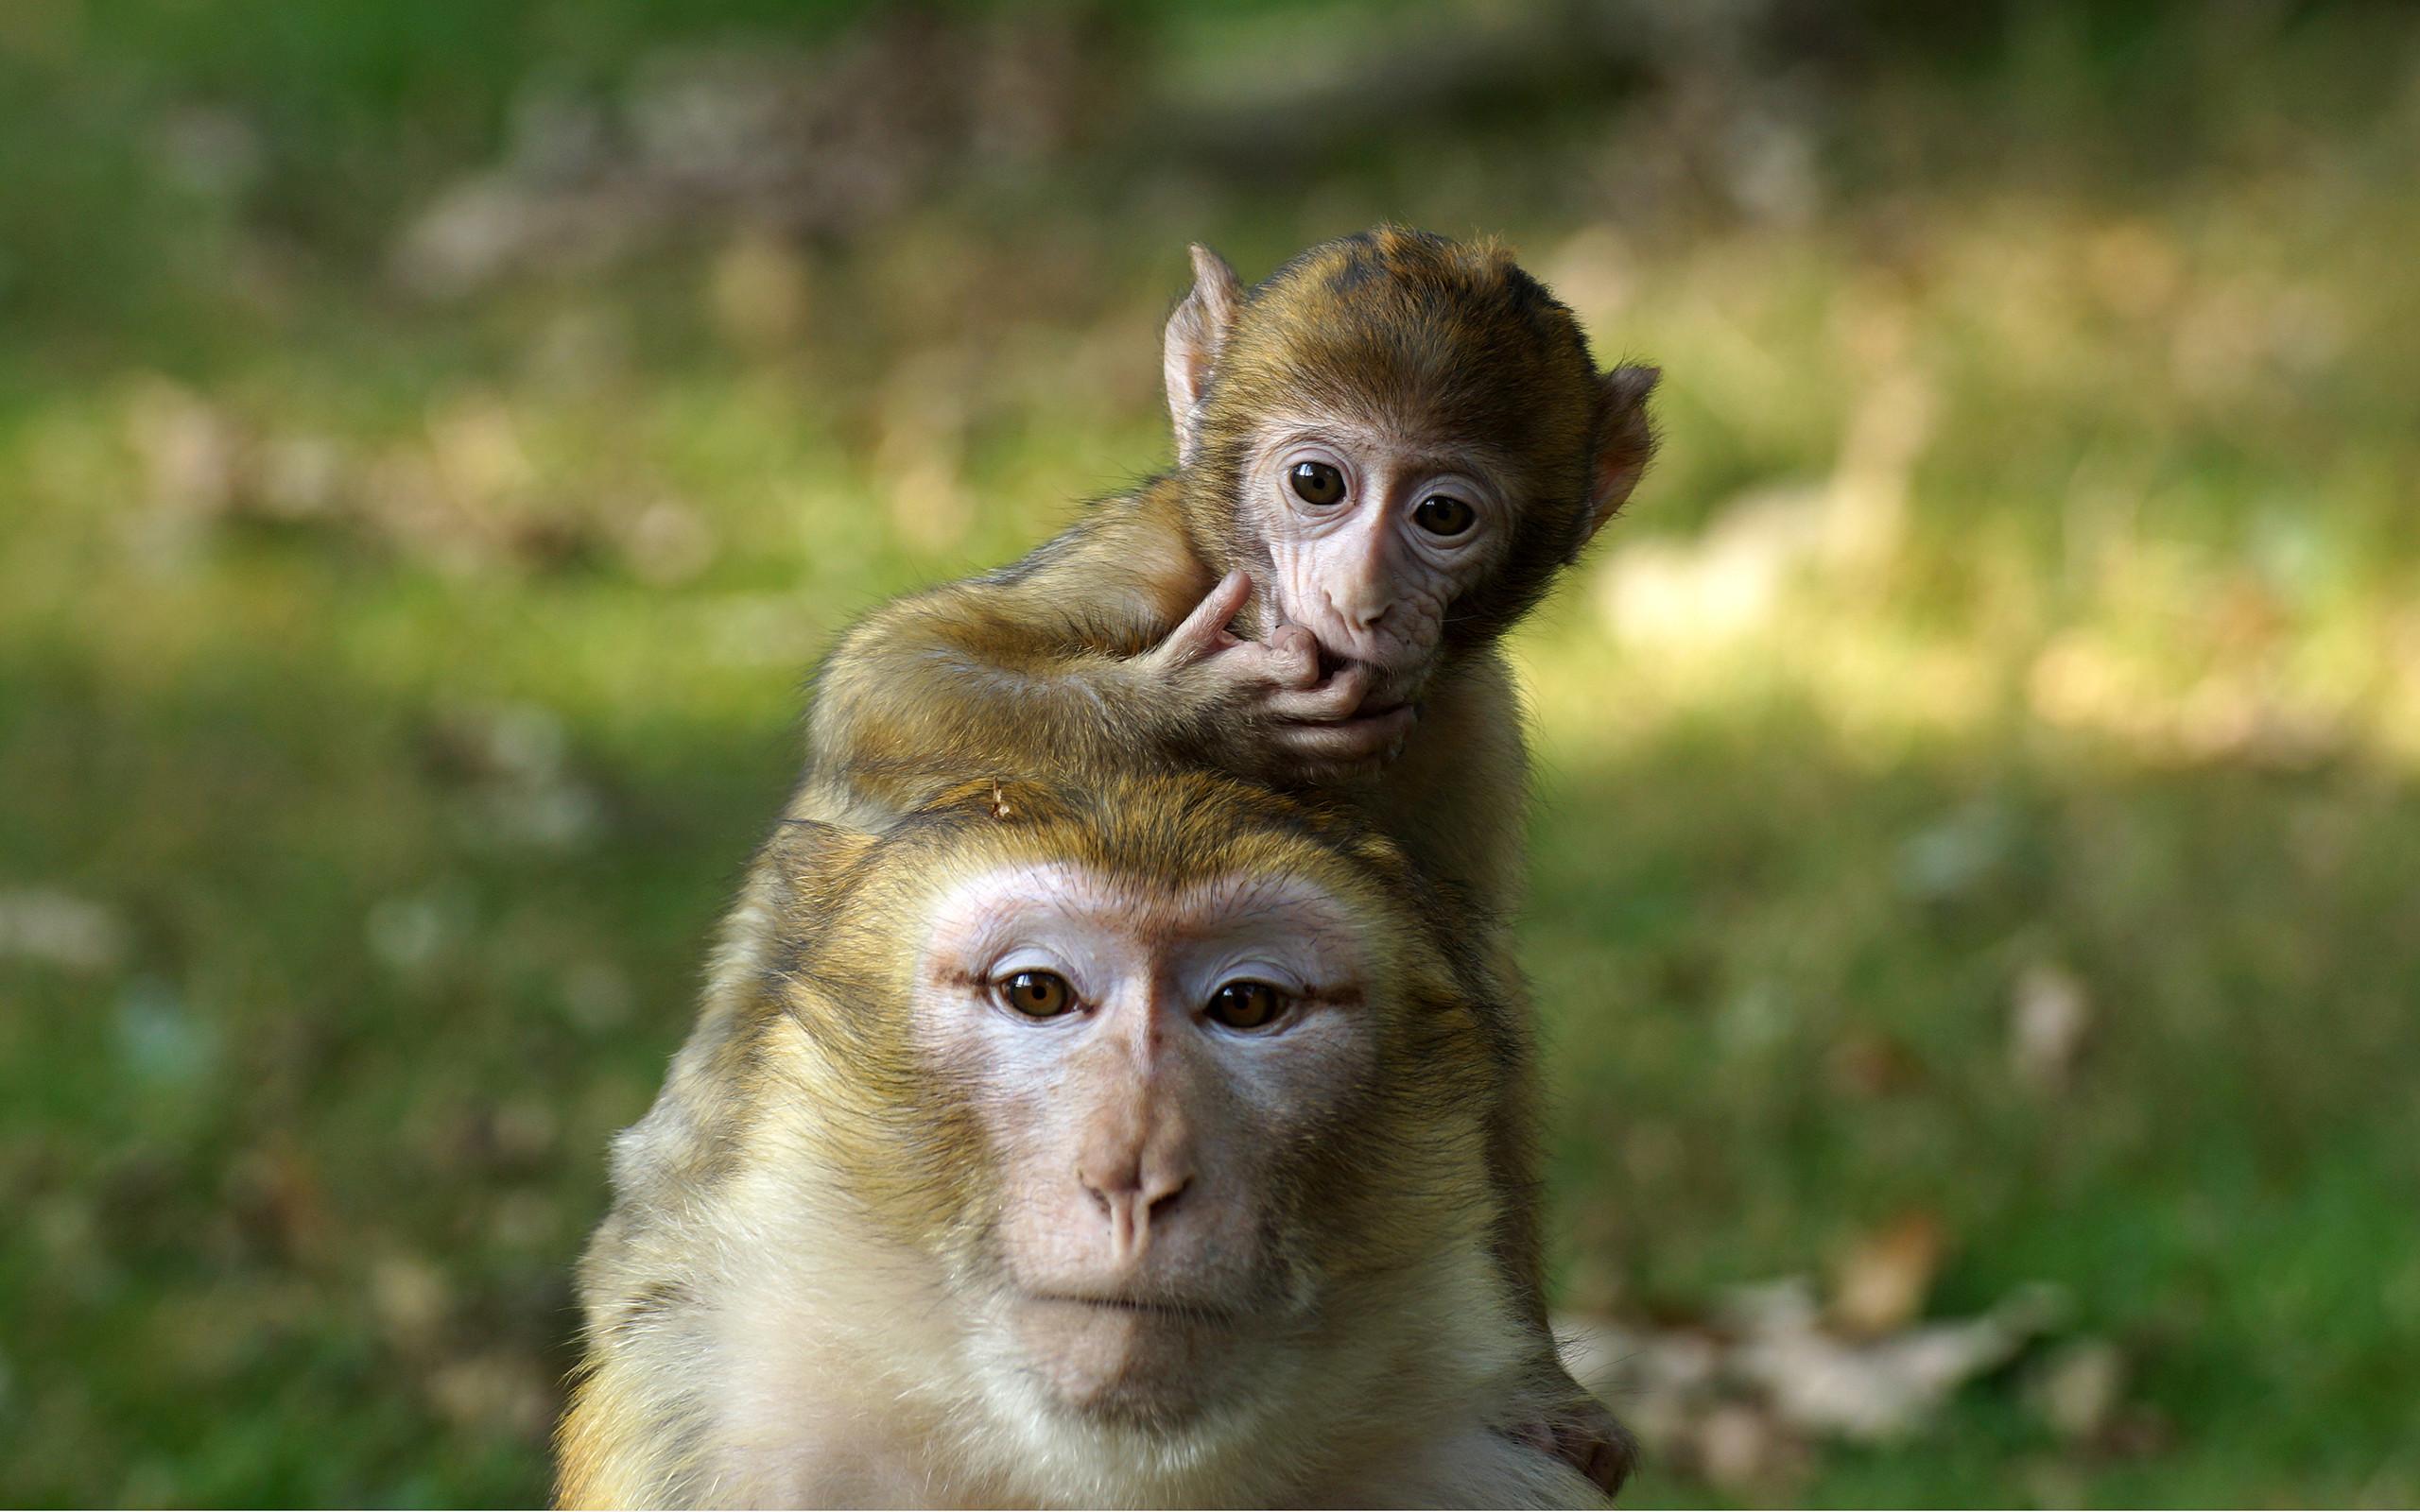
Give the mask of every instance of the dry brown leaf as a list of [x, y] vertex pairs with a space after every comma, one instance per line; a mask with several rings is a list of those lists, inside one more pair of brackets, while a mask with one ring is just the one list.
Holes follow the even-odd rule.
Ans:
[[1912, 1328], [1866, 1341], [1843, 1339], [1817, 1328], [1814, 1305], [1803, 1286], [1783, 1283], [1741, 1296], [1732, 1309], [1743, 1336], [1727, 1366], [1732, 1374], [1757, 1388], [1772, 1402], [1782, 1422], [1803, 1432], [1869, 1442], [1900, 1440], [1920, 1427], [1960, 1384], [2009, 1361], [2027, 1341], [2052, 1324], [2065, 1307], [2058, 1296], [2043, 1287], [2018, 1292], [1980, 1317]]
[[1946, 1234], [1940, 1221], [1930, 1213], [1916, 1210], [1859, 1237], [1836, 1268], [1829, 1314], [1834, 1326], [1852, 1336], [1873, 1336], [1902, 1329], [1921, 1314], [1946, 1250]]
[[2006, 1363], [2066, 1311], [2062, 1297], [2048, 1287], [2023, 1288], [1982, 1315], [1903, 1329], [1872, 1339], [1850, 1339], [1826, 1330], [1813, 1285], [1801, 1277], [1734, 1291], [1709, 1322], [1659, 1326], [1562, 1315], [1554, 1320], [1566, 1366], [1578, 1379], [1611, 1403], [1652, 1454], [1696, 1469], [1718, 1486], [1769, 1499], [1803, 1462], [1806, 1440], [1820, 1437], [1886, 1443], [1918, 1432], [1960, 1385]]

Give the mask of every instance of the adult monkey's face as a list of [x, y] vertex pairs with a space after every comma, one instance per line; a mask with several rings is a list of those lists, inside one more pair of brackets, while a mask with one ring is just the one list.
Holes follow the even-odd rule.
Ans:
[[[912, 918], [896, 963], [829, 997], [837, 1011], [861, 1015], [851, 1034], [902, 1063], [867, 1071], [925, 1089], [913, 1099], [867, 1098], [868, 1116], [888, 1122], [867, 1181], [890, 1187], [900, 1237], [933, 1253], [994, 1393], [1090, 1423], [1174, 1428], [1217, 1413], [1318, 1348], [1323, 1312], [1358, 1275], [1392, 1272], [1452, 1245], [1476, 1244], [1488, 1213], [1479, 1120], [1489, 1086], [1473, 1014], [1423, 935], [1401, 865], [1382, 843], [1328, 844], [1269, 819], [1266, 798], [1206, 779], [1100, 795], [1082, 816], [1011, 787], [1006, 822], [959, 816], [876, 850], [838, 907], [830, 935], [841, 954], [880, 939], [880, 918]], [[931, 1147], [930, 1128], [958, 1129], [955, 1154]], [[932, 1179], [899, 1179], [921, 1161]]]
[[1375, 1096], [1382, 1032], [1371, 1005], [1379, 963], [1352, 903], [1314, 880], [1276, 872], [1239, 872], [1173, 887], [1061, 862], [998, 868], [967, 879], [938, 897], [918, 972], [918, 1037], [935, 1073], [968, 1087], [981, 1117], [997, 1180], [982, 1321], [1067, 1410], [1152, 1420], [1192, 1413], [1241, 1383], [1317, 1300], [1319, 1246], [1305, 1199], [1322, 1183], [1306, 1154]]

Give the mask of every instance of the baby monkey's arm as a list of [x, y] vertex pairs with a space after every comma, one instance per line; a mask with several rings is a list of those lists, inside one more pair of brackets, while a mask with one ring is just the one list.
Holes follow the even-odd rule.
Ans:
[[977, 579], [907, 597], [878, 610], [848, 634], [824, 664], [809, 719], [815, 781], [838, 786], [851, 802], [897, 813], [942, 787], [976, 777], [1078, 777], [1176, 761], [1267, 780], [1285, 780], [1384, 758], [1410, 727], [1411, 711], [1357, 719], [1365, 674], [1347, 667], [1322, 679], [1315, 641], [1299, 627], [1281, 627], [1268, 643], [1237, 637], [1228, 627], [1253, 591], [1249, 576], [1231, 573], [1166, 633], [1129, 604], [1122, 613], [1099, 593], [1061, 593], [1052, 572], [1010, 581]]

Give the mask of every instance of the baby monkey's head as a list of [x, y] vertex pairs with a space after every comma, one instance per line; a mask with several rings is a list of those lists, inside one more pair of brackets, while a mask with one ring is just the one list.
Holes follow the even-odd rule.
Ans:
[[1627, 498], [1652, 449], [1645, 404], [1657, 371], [1637, 366], [1599, 372], [1573, 314], [1492, 242], [1464, 244], [1392, 226], [1312, 247], [1249, 291], [1215, 253], [1195, 248], [1196, 285], [1168, 324], [1166, 372], [1197, 542], [1216, 566], [1247, 568], [1260, 583], [1260, 631], [1289, 622], [1310, 629], [1329, 662], [1364, 662], [1376, 674], [1368, 711], [1414, 696], [1442, 659], [1493, 642], [1521, 617]]

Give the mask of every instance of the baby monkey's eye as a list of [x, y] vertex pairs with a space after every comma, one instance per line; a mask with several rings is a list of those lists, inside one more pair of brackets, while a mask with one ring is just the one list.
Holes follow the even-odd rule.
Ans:
[[1009, 975], [994, 984], [994, 990], [1016, 1012], [1033, 1019], [1051, 1019], [1065, 1013], [1075, 1005], [1073, 989], [1063, 977], [1050, 971], [1024, 971]]
[[1269, 984], [1255, 981], [1235, 981], [1220, 986], [1214, 993], [1206, 1011], [1214, 1022], [1231, 1029], [1249, 1030], [1266, 1027], [1284, 1012], [1287, 1001], [1277, 988]]
[[1298, 497], [1314, 506], [1328, 506], [1337, 503], [1344, 494], [1344, 480], [1339, 469], [1328, 463], [1305, 459], [1295, 464], [1288, 472], [1290, 486]]
[[1413, 510], [1413, 521], [1426, 532], [1439, 537], [1458, 536], [1468, 530], [1475, 522], [1476, 514], [1472, 507], [1462, 500], [1444, 494], [1432, 494], [1423, 500]]

